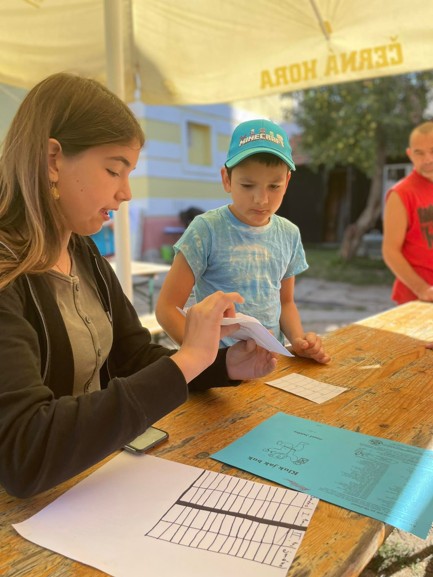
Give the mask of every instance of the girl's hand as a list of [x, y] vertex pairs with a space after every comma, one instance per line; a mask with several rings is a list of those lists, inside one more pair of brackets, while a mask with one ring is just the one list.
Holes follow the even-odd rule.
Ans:
[[228, 349], [226, 359], [227, 372], [230, 379], [235, 380], [239, 380], [254, 379], [262, 377], [270, 373], [276, 368], [277, 360], [277, 355], [266, 350], [258, 346], [251, 338], [246, 341], [240, 341]]
[[214, 362], [218, 351], [220, 340], [223, 336], [228, 336], [240, 328], [239, 324], [221, 327], [222, 317], [235, 317], [235, 303], [242, 303], [244, 299], [237, 292], [227, 293], [217, 291], [200, 302], [189, 308], [186, 317], [185, 331], [182, 344], [178, 352], [170, 358], [177, 364], [184, 375], [187, 382], [189, 382]]

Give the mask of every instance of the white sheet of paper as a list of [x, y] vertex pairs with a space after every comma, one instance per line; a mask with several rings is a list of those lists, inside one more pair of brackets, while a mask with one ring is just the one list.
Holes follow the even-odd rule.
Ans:
[[18, 533], [34, 543], [101, 570], [115, 577], [141, 577], [146, 574], [161, 577], [220, 577], [224, 575], [247, 575], [251, 577], [283, 577], [291, 564], [314, 512], [319, 499], [281, 487], [275, 487], [146, 455], [137, 456], [121, 453], [31, 518], [13, 526]]
[[303, 397], [316, 403], [322, 403], [334, 397], [347, 390], [346, 388], [318, 381], [296, 373], [292, 373], [285, 376], [271, 381], [267, 381], [267, 384], [299, 396]]
[[[269, 351], [291, 357], [295, 356], [287, 350], [258, 320], [253, 317], [240, 313], [236, 313], [236, 316], [231, 318], [227, 317], [223, 318], [221, 325], [225, 326], [239, 323], [241, 326], [239, 330], [231, 334], [230, 337], [236, 340], [243, 340], [252, 339], [261, 347]], [[186, 311], [176, 307], [185, 317], [186, 315]]]

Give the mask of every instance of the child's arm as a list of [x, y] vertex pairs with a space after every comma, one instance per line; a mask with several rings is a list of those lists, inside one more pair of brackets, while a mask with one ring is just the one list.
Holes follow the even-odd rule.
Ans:
[[173, 263], [162, 285], [158, 300], [157, 300], [155, 312], [158, 322], [169, 336], [178, 344], [182, 344], [185, 327], [185, 318], [175, 307], [183, 308], [189, 297], [195, 283], [194, 275], [188, 263], [182, 253], [178, 252], [174, 259]]
[[402, 250], [409, 224], [406, 210], [400, 198], [396, 192], [391, 192], [385, 203], [383, 223], [383, 241], [382, 250], [384, 261], [388, 267], [399, 280], [403, 283], [416, 295], [418, 299], [429, 302], [433, 301], [433, 287], [427, 282], [416, 272], [411, 263], [403, 255]]
[[293, 351], [297, 355], [313, 359], [320, 363], [329, 363], [330, 357], [325, 351], [320, 336], [313, 332], [310, 332], [305, 334], [297, 307], [294, 300], [295, 277], [290, 277], [282, 281], [280, 290], [281, 310], [280, 322], [281, 330], [291, 343]]

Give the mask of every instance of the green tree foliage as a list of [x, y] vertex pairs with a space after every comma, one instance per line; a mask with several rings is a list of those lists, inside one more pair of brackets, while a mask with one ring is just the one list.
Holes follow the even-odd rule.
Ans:
[[336, 166], [353, 165], [369, 176], [374, 174], [378, 149], [384, 147], [387, 158], [401, 157], [406, 149], [408, 136], [412, 128], [423, 119], [428, 102], [429, 91], [433, 85], [433, 72], [422, 72], [413, 74], [367, 80], [324, 87], [302, 91], [294, 95], [296, 105], [293, 112], [295, 121], [302, 130], [301, 150], [310, 158], [312, 167], [323, 166], [330, 169]]
[[387, 160], [404, 157], [409, 134], [413, 127], [427, 118], [426, 110], [433, 85], [433, 72], [429, 71], [328, 86], [311, 89], [290, 95], [294, 100], [294, 107], [290, 116], [300, 127], [302, 134], [300, 150], [308, 158], [309, 166], [314, 169], [321, 167], [329, 170], [337, 166], [354, 166], [371, 178], [371, 186], [366, 208], [355, 223], [349, 225], [343, 240], [342, 255], [347, 259], [353, 256], [363, 234], [372, 227], [380, 214], [382, 177], [384, 164]]

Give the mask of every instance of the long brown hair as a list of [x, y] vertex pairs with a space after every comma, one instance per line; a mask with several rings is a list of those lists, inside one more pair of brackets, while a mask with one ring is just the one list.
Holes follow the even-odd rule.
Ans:
[[48, 172], [48, 139], [53, 138], [58, 140], [65, 155], [73, 156], [89, 148], [106, 144], [127, 144], [135, 139], [144, 145], [144, 134], [136, 118], [125, 103], [97, 81], [65, 73], [58, 73], [47, 78], [35, 86], [25, 97], [14, 118], [4, 141], [0, 163], [0, 290], [23, 273], [44, 273], [57, 261], [61, 246], [60, 216], [58, 206], [51, 193]]

